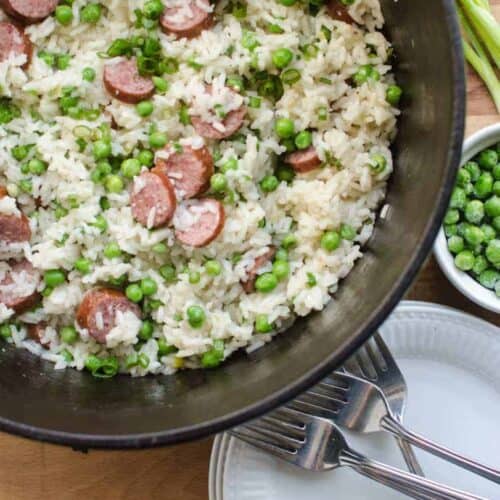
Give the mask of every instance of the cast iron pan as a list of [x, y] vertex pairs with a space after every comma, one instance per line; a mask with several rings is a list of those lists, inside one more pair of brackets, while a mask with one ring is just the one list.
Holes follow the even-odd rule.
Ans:
[[429, 252], [447, 205], [461, 151], [463, 137], [465, 98], [464, 69], [459, 31], [454, 12], [454, 0], [383, 0], [388, 35], [394, 44], [397, 55], [397, 77], [406, 94], [398, 139], [395, 145], [396, 171], [391, 184], [388, 199], [390, 208], [387, 219], [380, 222], [364, 257], [344, 282], [339, 293], [325, 310], [298, 322], [288, 331], [251, 356], [237, 355], [219, 369], [212, 371], [189, 371], [170, 377], [150, 377], [137, 379], [121, 376], [111, 380], [96, 380], [88, 374], [71, 370], [55, 371], [52, 364], [41, 361], [27, 352], [2, 346], [0, 350], [0, 429], [24, 436], [80, 448], [136, 448], [160, 445], [198, 438], [224, 429], [257, 416], [290, 399], [313, 384], [336, 367], [379, 326], [402, 297]]

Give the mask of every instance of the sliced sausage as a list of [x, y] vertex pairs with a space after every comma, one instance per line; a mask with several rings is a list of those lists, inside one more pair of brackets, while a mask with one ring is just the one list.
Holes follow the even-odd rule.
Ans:
[[28, 337], [38, 343], [44, 348], [48, 348], [49, 343], [42, 340], [45, 333], [46, 328], [47, 324], [43, 322], [41, 323], [28, 325], [27, 329]]
[[32, 307], [39, 301], [40, 297], [37, 291], [40, 279], [40, 275], [28, 260], [24, 259], [19, 261], [15, 261], [11, 260], [7, 262], [9, 268], [4, 272], [0, 272], [0, 302], [18, 313], [24, 312]]
[[289, 154], [285, 157], [285, 163], [291, 165], [294, 170], [299, 173], [306, 173], [311, 171], [319, 167], [322, 163], [314, 147], [310, 145], [310, 147], [304, 150], [297, 151]]
[[247, 294], [255, 291], [255, 283], [257, 278], [259, 274], [260, 269], [265, 265], [272, 260], [276, 253], [276, 247], [270, 247], [267, 252], [260, 256], [256, 258], [253, 264], [247, 271], [247, 279], [241, 282], [242, 287]]
[[199, 36], [201, 32], [211, 27], [213, 23], [213, 18], [212, 9], [209, 0], [184, 0], [181, 2], [177, 2], [177, 5], [169, 6], [169, 1], [160, 19], [160, 26], [165, 33], [174, 35], [178, 38], [186, 38], [190, 39]]
[[192, 118], [192, 123], [197, 133], [201, 136], [208, 139], [222, 140], [231, 136], [237, 132], [242, 127], [247, 111], [246, 107], [242, 106], [241, 108], [229, 112], [225, 118], [221, 122], [224, 128], [224, 131], [220, 130], [210, 123], [203, 121], [200, 117], [194, 116]]
[[29, 24], [36, 23], [42, 21], [54, 12], [58, 4], [58, 0], [0, 0], [0, 5], [4, 10], [8, 14], [24, 23]]
[[76, 312], [76, 320], [81, 327], [87, 329], [90, 335], [99, 343], [105, 343], [107, 334], [116, 326], [116, 320], [117, 312], [131, 312], [140, 318], [141, 314], [140, 308], [135, 304], [127, 299], [123, 293], [115, 289], [101, 288], [97, 288], [89, 291], [85, 294]]
[[30, 40], [25, 34], [23, 30], [14, 24], [9, 22], [0, 22], [0, 62], [8, 59], [11, 54], [20, 55], [24, 54], [27, 59], [23, 67], [27, 67], [28, 66], [32, 56], [33, 47]]
[[133, 217], [142, 225], [148, 228], [154, 228], [166, 225], [173, 217], [176, 207], [176, 198], [174, 188], [168, 177], [161, 171], [155, 172], [144, 172], [135, 178], [132, 189], [131, 200], [131, 205]]
[[335, 20], [341, 21], [350, 24], [354, 24], [355, 22], [348, 12], [348, 7], [339, 0], [329, 0], [327, 4], [327, 10], [330, 16]]
[[140, 75], [137, 66], [136, 58], [132, 58], [128, 60], [125, 59], [108, 63], [105, 67], [103, 77], [104, 84], [107, 90], [112, 96], [125, 103], [134, 104], [149, 98], [153, 95], [155, 88], [151, 79]]
[[214, 165], [212, 156], [205, 146], [199, 149], [194, 149], [190, 147], [183, 147], [182, 152], [177, 152], [173, 153], [166, 159], [158, 159], [153, 172], [162, 171], [168, 176], [174, 187], [179, 198], [187, 199], [199, 196], [209, 188], [211, 176], [214, 174]]
[[189, 201], [183, 206], [179, 207], [174, 217], [175, 233], [180, 242], [185, 245], [195, 247], [204, 247], [216, 239], [223, 229], [225, 221], [225, 211], [221, 202], [211, 198]]
[[[28, 218], [23, 213], [19, 216], [8, 214], [0, 214], [0, 242], [7, 245], [13, 243], [21, 243], [29, 241], [31, 238], [31, 230]], [[0, 199], [8, 195], [4, 186], [0, 186]]]

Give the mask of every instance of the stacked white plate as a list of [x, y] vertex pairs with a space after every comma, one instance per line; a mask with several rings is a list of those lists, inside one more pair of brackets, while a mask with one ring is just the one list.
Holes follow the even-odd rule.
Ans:
[[[500, 467], [500, 329], [479, 319], [449, 308], [421, 302], [402, 302], [380, 330], [405, 376], [409, 390], [408, 404], [405, 420], [407, 427], [455, 450], [492, 466]], [[357, 500], [396, 499], [404, 496], [360, 476], [346, 468], [324, 473], [311, 473], [288, 465], [226, 434], [216, 437], [211, 457], [209, 487], [209, 500]], [[417, 450], [417, 455], [428, 477], [491, 499], [500, 499], [500, 486], [467, 472], [431, 455]], [[393, 438], [385, 434], [359, 435], [348, 433], [349, 441], [353, 448], [371, 457], [404, 469], [404, 463]]]

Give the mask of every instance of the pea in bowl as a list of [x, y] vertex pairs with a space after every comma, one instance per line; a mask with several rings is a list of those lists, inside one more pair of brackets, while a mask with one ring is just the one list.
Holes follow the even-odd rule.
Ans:
[[441, 269], [458, 290], [475, 303], [491, 311], [500, 313], [500, 122], [478, 132], [465, 141], [461, 165], [457, 177], [456, 186], [451, 198], [450, 207], [445, 217], [444, 222], [434, 246], [434, 253]]

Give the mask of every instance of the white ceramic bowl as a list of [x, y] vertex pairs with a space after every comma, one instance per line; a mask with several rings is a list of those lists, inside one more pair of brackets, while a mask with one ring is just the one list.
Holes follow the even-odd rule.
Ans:
[[[444, 273], [459, 291], [472, 301], [481, 306], [494, 312], [500, 313], [500, 300], [495, 293], [482, 286], [470, 276], [456, 267], [454, 263], [454, 258], [447, 247], [447, 240], [442, 227], [434, 245], [434, 253], [439, 265]], [[500, 142], [500, 122], [479, 131], [466, 140], [463, 148], [462, 165], [471, 159], [482, 150]]]

